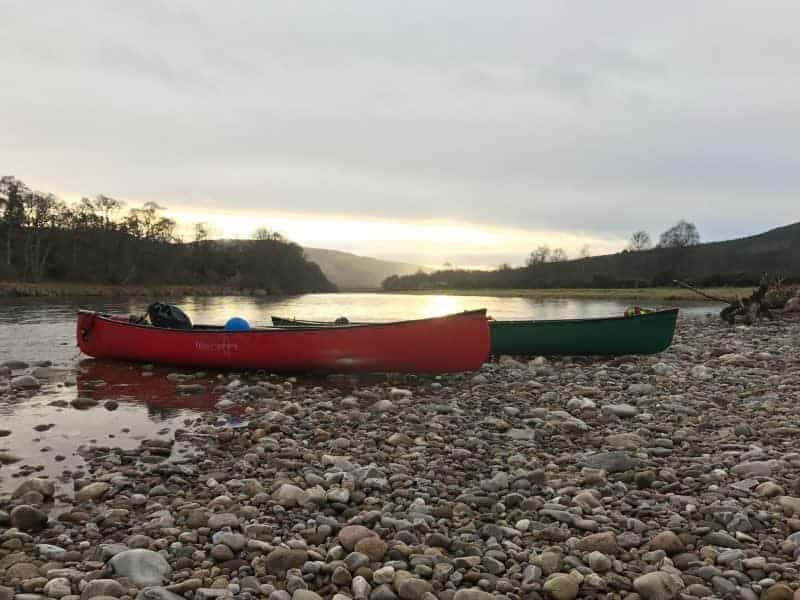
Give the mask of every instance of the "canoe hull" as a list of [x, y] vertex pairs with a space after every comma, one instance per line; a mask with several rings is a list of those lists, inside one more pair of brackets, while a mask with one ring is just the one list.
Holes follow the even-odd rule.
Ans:
[[283, 372], [321, 371], [326, 372], [417, 372], [436, 373], [473, 370], [481, 366], [487, 357], [489, 349], [489, 331], [484, 309], [438, 318], [382, 324], [293, 329], [264, 328], [241, 332], [231, 332], [214, 329], [175, 330], [128, 323], [87, 311], [79, 311], [76, 335], [80, 350], [89, 356], [195, 367], [233, 369], [261, 369]]
[[490, 321], [491, 353], [497, 355], [606, 355], [653, 354], [665, 350], [672, 343], [677, 316], [678, 308], [629, 317], [619, 317], [591, 319], [532, 321]]
[[[592, 355], [607, 355], [652, 354], [660, 352], [669, 347], [673, 338], [678, 309], [669, 309], [628, 317], [618, 317], [583, 319], [517, 321], [489, 321], [491, 342], [490, 353], [494, 355], [567, 355], [571, 356]], [[330, 326], [330, 323], [287, 319], [272, 316], [273, 324], [282, 327], [315, 327]]]

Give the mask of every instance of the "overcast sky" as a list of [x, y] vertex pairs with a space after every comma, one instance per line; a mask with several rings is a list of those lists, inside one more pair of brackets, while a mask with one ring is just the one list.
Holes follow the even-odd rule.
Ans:
[[168, 207], [182, 221], [209, 219], [222, 235], [244, 235], [258, 224], [277, 227], [301, 243], [437, 265], [446, 260], [462, 264], [522, 263], [527, 252], [543, 241], [575, 253], [584, 242], [596, 253], [619, 249], [632, 231], [644, 227], [654, 236], [683, 217], [696, 223], [704, 241], [746, 235], [800, 220], [800, 5], [795, 2], [433, 2], [199, 2], [120, 1], [0, 2], [0, 174], [13, 174], [35, 188], [72, 198], [104, 192], [132, 204], [153, 200]]

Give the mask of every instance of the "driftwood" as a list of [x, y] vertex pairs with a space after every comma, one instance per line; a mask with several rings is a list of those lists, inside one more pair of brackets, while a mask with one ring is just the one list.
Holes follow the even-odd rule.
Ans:
[[746, 324], [752, 324], [761, 317], [773, 319], [774, 317], [764, 301], [764, 298], [770, 286], [766, 282], [762, 282], [758, 288], [753, 292], [749, 298], [740, 298], [721, 310], [720, 317], [728, 323], [734, 324], [736, 316], [741, 316]]
[[764, 276], [759, 286], [748, 298], [739, 298], [732, 300], [713, 296], [697, 289], [693, 286], [685, 282], [675, 281], [676, 284], [709, 299], [729, 304], [720, 311], [721, 319], [731, 324], [735, 323], [736, 317], [741, 317], [745, 324], [751, 324], [762, 317], [773, 319], [774, 315], [770, 311], [764, 299], [770, 287], [769, 280]]

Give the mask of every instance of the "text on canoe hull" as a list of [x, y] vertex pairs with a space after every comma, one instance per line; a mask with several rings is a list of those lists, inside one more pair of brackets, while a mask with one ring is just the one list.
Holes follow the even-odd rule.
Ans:
[[196, 350], [204, 352], [226, 353], [235, 352], [239, 350], [238, 344], [229, 342], [212, 343], [201, 341], [196, 341], [195, 346]]

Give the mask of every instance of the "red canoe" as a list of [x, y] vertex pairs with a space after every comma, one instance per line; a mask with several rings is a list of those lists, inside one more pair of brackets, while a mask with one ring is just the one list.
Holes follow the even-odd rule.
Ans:
[[76, 334], [80, 350], [89, 356], [198, 367], [241, 369], [262, 369], [280, 372], [300, 371], [351, 372], [456, 372], [476, 369], [486, 360], [489, 350], [489, 330], [484, 309], [441, 317], [381, 324], [365, 324], [314, 328], [256, 328], [246, 331], [225, 331], [220, 327], [197, 326], [186, 330], [161, 328], [139, 324], [89, 311], [79, 311]]

